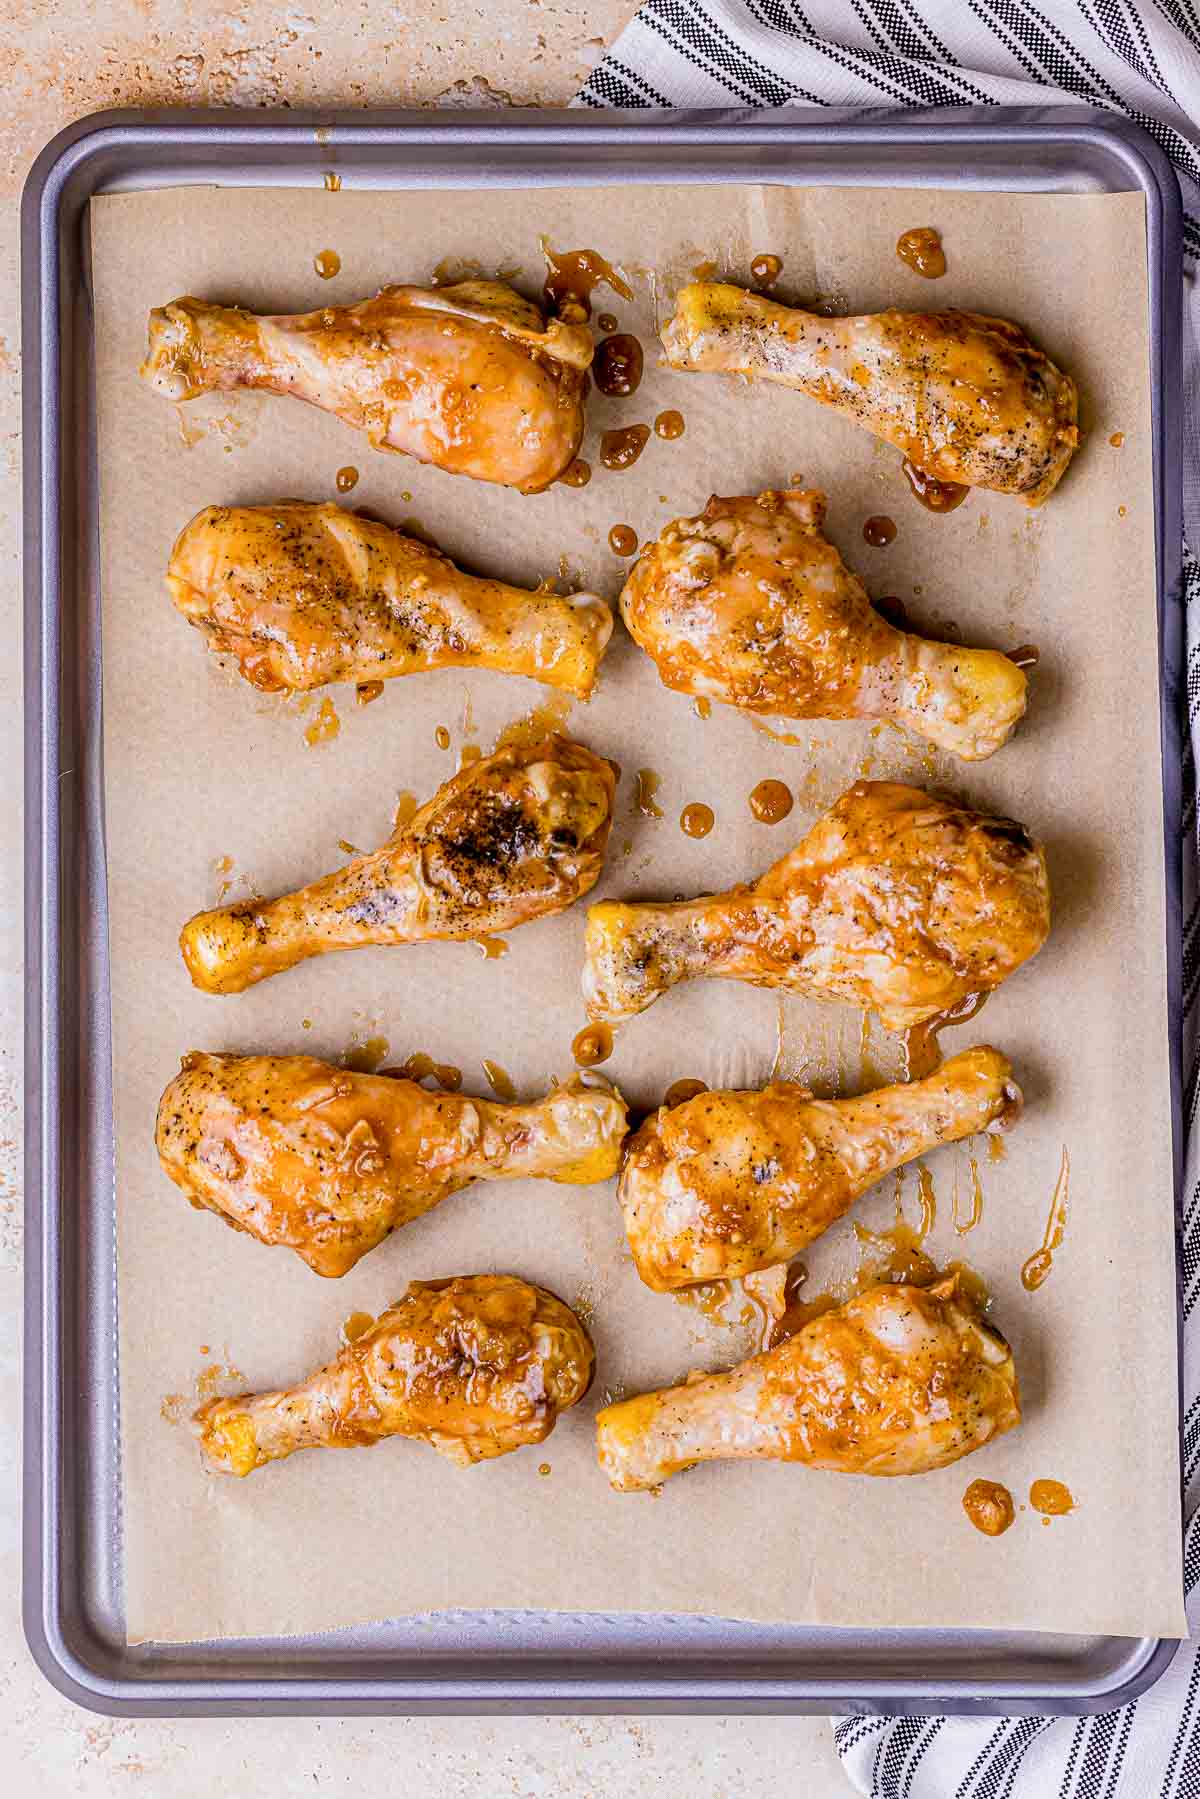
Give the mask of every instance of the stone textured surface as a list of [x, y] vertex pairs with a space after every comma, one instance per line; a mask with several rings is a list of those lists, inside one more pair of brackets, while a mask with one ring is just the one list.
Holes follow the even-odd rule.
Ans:
[[846, 1795], [824, 1719], [639, 1719], [109, 1721], [76, 1710], [45, 1685], [24, 1648], [16, 1612], [19, 1577], [18, 1473], [20, 1256], [19, 1206], [21, 949], [18, 252], [16, 203], [27, 168], [41, 146], [65, 124], [100, 108], [139, 105], [564, 105], [633, 9], [632, 0], [340, 0], [336, 8], [254, 2], [226, 7], [203, 0], [42, 0], [36, 7], [0, 0], [0, 61], [5, 71], [5, 105], [0, 120], [0, 635], [0, 1264], [0, 1655], [0, 1786], [15, 1799], [143, 1793], [157, 1799], [192, 1799], [254, 1789], [267, 1768], [274, 1795], [353, 1792], [365, 1798], [414, 1786], [434, 1799], [480, 1794], [581, 1799], [658, 1793], [729, 1799], [786, 1781], [812, 1799]]

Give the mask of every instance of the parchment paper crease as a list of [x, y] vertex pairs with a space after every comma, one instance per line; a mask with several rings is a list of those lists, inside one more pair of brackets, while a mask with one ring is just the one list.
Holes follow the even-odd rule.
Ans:
[[[1141, 197], [630, 187], [602, 192], [372, 193], [188, 189], [100, 198], [93, 206], [102, 522], [105, 731], [119, 1218], [125, 1565], [129, 1638], [167, 1640], [296, 1632], [444, 1607], [668, 1611], [853, 1625], [1034, 1627], [1084, 1633], [1182, 1633], [1159, 743], [1144, 230]], [[159, 1170], [151, 1139], [157, 1098], [188, 1048], [343, 1053], [354, 1040], [386, 1037], [392, 1063], [419, 1049], [463, 1067], [465, 1089], [487, 1093], [480, 1060], [500, 1062], [526, 1096], [571, 1067], [583, 909], [513, 932], [507, 957], [486, 962], [471, 944], [356, 952], [315, 961], [233, 999], [194, 993], [175, 947], [180, 923], [219, 892], [283, 891], [386, 836], [398, 791], [431, 794], [467, 742], [482, 744], [545, 696], [516, 678], [449, 673], [394, 682], [366, 709], [337, 689], [340, 736], [311, 748], [304, 736], [317, 708], [264, 699], [220, 669], [168, 603], [161, 576], [174, 534], [204, 503], [335, 497], [335, 470], [362, 471], [349, 503], [422, 526], [462, 562], [528, 583], [565, 569], [616, 598], [624, 566], [606, 544], [618, 521], [646, 536], [708, 498], [802, 480], [829, 492], [831, 534], [874, 595], [898, 594], [920, 625], [1000, 647], [1039, 645], [1030, 715], [1013, 744], [968, 772], [867, 723], [791, 727], [800, 744], [777, 743], [725, 709], [702, 721], [619, 632], [597, 696], [568, 727], [623, 766], [619, 816], [601, 893], [672, 896], [725, 885], [766, 868], [860, 772], [929, 780], [1021, 818], [1048, 842], [1057, 914], [1049, 947], [945, 1047], [990, 1039], [1013, 1055], [1029, 1107], [1002, 1163], [980, 1156], [983, 1220], [963, 1237], [969, 1147], [931, 1157], [939, 1220], [926, 1248], [980, 1269], [1015, 1349], [1027, 1412], [1021, 1429], [968, 1462], [923, 1479], [872, 1482], [777, 1466], [704, 1468], [648, 1498], [611, 1495], [593, 1460], [591, 1416], [602, 1400], [735, 1358], [745, 1341], [636, 1281], [611, 1190], [496, 1184], [455, 1197], [334, 1283], [189, 1209]], [[424, 280], [444, 258], [519, 268], [518, 285], [539, 289], [542, 233], [559, 249], [596, 247], [632, 274], [636, 302], [595, 296], [647, 345], [648, 374], [632, 400], [592, 400], [589, 487], [524, 498], [379, 454], [333, 419], [281, 399], [217, 395], [177, 411], [137, 380], [148, 308], [186, 292], [281, 311], [354, 300], [393, 280]], [[949, 517], [931, 517], [907, 494], [897, 455], [800, 397], [656, 368], [652, 316], [703, 260], [742, 280], [758, 252], [782, 256], [781, 297], [830, 296], [842, 307], [961, 305], [1018, 319], [1081, 383], [1087, 443], [1043, 512], [979, 491]], [[203, 1474], [190, 1435], [162, 1415], [191, 1409], [203, 1368], [235, 1367], [225, 1389], [294, 1381], [332, 1354], [347, 1314], [382, 1309], [413, 1277], [513, 1269], [589, 1309], [600, 1361], [596, 1387], [544, 1446], [465, 1473], [415, 1444], [300, 1456], [240, 1483]], [[625, 1028], [607, 1070], [644, 1107], [678, 1076], [754, 1085], [778, 1066], [826, 1091], [851, 1091], [897, 1063], [877, 1031], [863, 1060], [860, 1016], [716, 982], [680, 990]], [[971, 1529], [959, 1500], [975, 1475], [1007, 1482], [1020, 1503], [1037, 1476], [1066, 1481], [1078, 1508], [1047, 1526], [1028, 1508], [998, 1542]], [[599, 429], [682, 410], [684, 438], [651, 444], [631, 472], [599, 467]], [[1019, 1267], [1039, 1244], [1064, 1145], [1071, 1164], [1067, 1237], [1040, 1292], [1023, 1291]], [[896, 260], [898, 232], [925, 223], [942, 229], [950, 272], [929, 284]], [[767, 774], [792, 785], [797, 810], [774, 830], [752, 820], [745, 796]], [[847, 1225], [808, 1257], [814, 1287], [854, 1258]], [[689, 841], [677, 817], [695, 799], [716, 809], [711, 837]], [[657, 771], [661, 820], [637, 812], [634, 775]], [[899, 523], [892, 547], [868, 548], [862, 521], [883, 512]], [[891, 1222], [891, 1183], [859, 1208], [865, 1223]], [[322, 282], [312, 261], [326, 247], [341, 255], [341, 275]], [[918, 1210], [912, 1173], [901, 1195], [911, 1222]]]

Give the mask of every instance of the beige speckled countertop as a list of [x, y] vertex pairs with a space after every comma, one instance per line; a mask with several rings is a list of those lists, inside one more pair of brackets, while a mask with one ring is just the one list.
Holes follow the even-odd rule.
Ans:
[[130, 105], [565, 105], [634, 8], [634, 0], [344, 0], [332, 9], [301, 0], [220, 5], [218, 0], [0, 1], [0, 47], [6, 102], [0, 125], [0, 178], [6, 203], [0, 228], [0, 558], [0, 786], [4, 843], [0, 861], [0, 1556], [0, 1789], [18, 1799], [143, 1793], [157, 1799], [195, 1799], [256, 1790], [266, 1769], [276, 1796], [352, 1791], [361, 1798], [415, 1787], [431, 1799], [486, 1793], [573, 1799], [659, 1793], [726, 1799], [785, 1784], [812, 1799], [843, 1799], [849, 1789], [837, 1766], [826, 1721], [819, 1719], [467, 1719], [111, 1721], [77, 1711], [45, 1685], [25, 1650], [18, 1621], [19, 1553], [17, 1432], [19, 1415], [21, 962], [18, 246], [17, 201], [27, 168], [40, 147], [65, 124], [98, 109]]

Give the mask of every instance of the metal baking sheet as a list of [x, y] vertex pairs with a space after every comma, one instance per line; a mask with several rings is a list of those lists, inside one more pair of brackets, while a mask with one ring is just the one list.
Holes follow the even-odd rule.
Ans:
[[957, 187], [1066, 192], [1142, 191], [1147, 205], [1164, 795], [1165, 927], [1172, 1061], [1176, 1220], [1181, 1188], [1181, 762], [1183, 627], [1181, 594], [1181, 205], [1169, 162], [1145, 134], [1111, 114], [1083, 109], [987, 109], [926, 112], [487, 113], [112, 112], [75, 124], [49, 144], [29, 174], [23, 210], [26, 682], [27, 1105], [24, 1612], [29, 1647], [51, 1683], [82, 1705], [110, 1714], [679, 1711], [1079, 1712], [1115, 1706], [1145, 1689], [1168, 1665], [1173, 1641], [986, 1631], [868, 1631], [762, 1626], [683, 1616], [450, 1612], [313, 1636], [127, 1647], [123, 1625], [113, 1172], [103, 800], [96, 479], [87, 206], [92, 193], [174, 184], [318, 185], [327, 170], [352, 172], [355, 186], [464, 188], [677, 181]]

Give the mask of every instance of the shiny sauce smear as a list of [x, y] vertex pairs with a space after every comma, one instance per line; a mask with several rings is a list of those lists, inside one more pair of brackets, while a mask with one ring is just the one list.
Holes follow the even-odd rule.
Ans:
[[324, 249], [317, 253], [314, 259], [314, 270], [323, 279], [331, 279], [339, 273], [341, 266], [341, 259], [337, 252], [330, 249]]
[[914, 272], [928, 278], [938, 278], [946, 273], [946, 260], [939, 233], [934, 228], [925, 227], [910, 229], [901, 234], [896, 245], [896, 253], [900, 260]]
[[622, 556], [634, 555], [638, 547], [638, 534], [631, 526], [624, 524], [616, 524], [610, 530], [608, 537], [610, 547], [615, 554]]
[[1052, 1479], [1038, 1479], [1031, 1484], [1029, 1498], [1032, 1507], [1045, 1517], [1066, 1515], [1074, 1509], [1075, 1503], [1072, 1493], [1063, 1483]]
[[938, 479], [911, 462], [906, 456], [902, 461], [901, 467], [912, 493], [928, 511], [939, 514], [947, 513], [957, 508], [966, 499], [969, 489], [966, 485]]
[[489, 1059], [483, 1059], [482, 1066], [484, 1075], [497, 1098], [506, 1103], [515, 1100], [515, 1087], [507, 1071], [499, 1064]]
[[617, 333], [604, 340], [597, 349], [592, 367], [592, 374], [597, 390], [607, 397], [628, 397], [635, 393], [642, 380], [644, 360], [641, 344], [637, 338], [627, 333]]
[[966, 1022], [976, 1016], [986, 1002], [989, 994], [987, 990], [967, 995], [958, 1004], [907, 1030], [903, 1038], [904, 1075], [906, 1080], [920, 1080], [933, 1072], [940, 1065], [941, 1053], [938, 1038], [940, 1031], [952, 1024]]
[[897, 534], [897, 528], [894, 520], [887, 515], [874, 515], [866, 520], [861, 531], [865, 542], [873, 547], [885, 547], [893, 542]]
[[685, 423], [682, 413], [673, 409], [667, 409], [656, 416], [654, 423], [654, 431], [660, 438], [668, 441], [677, 439], [683, 435], [685, 430]]
[[346, 465], [337, 470], [335, 480], [336, 489], [340, 493], [345, 493], [351, 491], [359, 480], [359, 470], [352, 465]]
[[774, 779], [765, 779], [758, 783], [749, 795], [749, 806], [754, 818], [766, 824], [776, 824], [786, 818], [793, 809], [794, 801], [791, 791], [784, 782]]
[[650, 428], [644, 424], [635, 424], [629, 426], [611, 429], [602, 433], [600, 441], [600, 460], [606, 469], [619, 472], [631, 468], [638, 460], [650, 436]]
[[1063, 1145], [1059, 1173], [1052, 1193], [1043, 1242], [1039, 1250], [1027, 1259], [1021, 1270], [1021, 1281], [1026, 1290], [1032, 1292], [1041, 1286], [1051, 1272], [1054, 1254], [1063, 1241], [1068, 1207], [1070, 1167], [1068, 1149]]
[[648, 769], [637, 770], [637, 804], [639, 812], [646, 817], [661, 819], [664, 815], [655, 798], [660, 782], [660, 777], [655, 771]]
[[701, 1080], [693, 1078], [681, 1078], [670, 1085], [663, 1096], [662, 1104], [666, 1109], [671, 1109], [688, 1101], [707, 1091], [707, 1084]]
[[1023, 644], [1005, 653], [1008, 659], [1021, 669], [1036, 667], [1040, 660], [1040, 652], [1037, 646], [1032, 644]]
[[576, 457], [559, 478], [561, 483], [570, 487], [581, 488], [587, 485], [591, 477], [591, 466], [586, 460]]
[[596, 1065], [606, 1060], [613, 1053], [614, 1041], [612, 1029], [606, 1024], [600, 1023], [586, 1027], [577, 1034], [572, 1045], [572, 1054], [577, 1065], [587, 1067]]
[[770, 287], [777, 282], [782, 271], [783, 265], [782, 259], [775, 254], [767, 253], [756, 256], [751, 263], [751, 274], [756, 284], [761, 287]]
[[462, 1071], [457, 1066], [436, 1062], [426, 1052], [418, 1051], [409, 1056], [398, 1070], [400, 1077], [417, 1082], [432, 1078], [440, 1089], [457, 1092], [462, 1082]]
[[967, 1516], [976, 1529], [986, 1535], [995, 1537], [1004, 1533], [1014, 1522], [1015, 1510], [1011, 1493], [1002, 1484], [982, 1479], [977, 1479], [971, 1482], [963, 1496], [962, 1504]]
[[706, 837], [711, 831], [715, 822], [715, 816], [711, 807], [703, 803], [693, 802], [685, 807], [680, 816], [680, 827], [684, 834], [695, 839]]
[[607, 259], [593, 248], [559, 253], [553, 250], [543, 237], [542, 249], [548, 267], [543, 292], [547, 306], [561, 317], [590, 318], [593, 291], [603, 283], [626, 300], [633, 300], [633, 290]]

